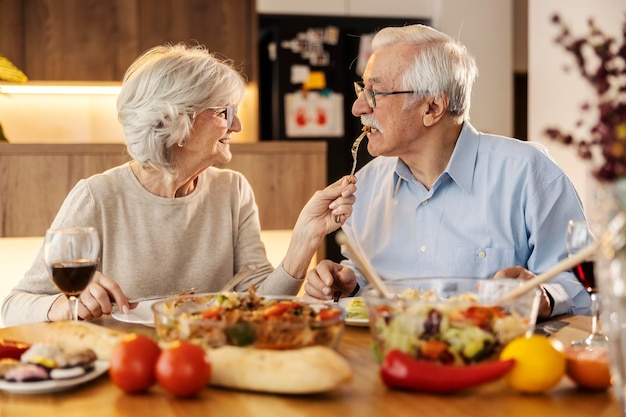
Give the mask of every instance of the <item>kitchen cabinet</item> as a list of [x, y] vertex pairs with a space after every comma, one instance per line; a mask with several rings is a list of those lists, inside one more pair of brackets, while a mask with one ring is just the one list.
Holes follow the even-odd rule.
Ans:
[[0, 0], [0, 55], [6, 56], [16, 65], [23, 70], [24, 58], [24, 40], [22, 35], [23, 21], [23, 10], [21, 6], [22, 0]]
[[234, 64], [242, 69], [244, 74], [251, 80], [256, 79], [257, 33], [257, 18], [255, 0], [141, 0], [140, 28], [141, 26], [140, 43], [143, 49], [167, 42], [177, 42], [182, 41], [207, 45], [209, 50], [219, 56], [231, 58]]
[[256, 19], [255, 0], [10, 0], [2, 0], [0, 4], [0, 53], [7, 56], [33, 80], [58, 81], [120, 81], [128, 67], [137, 56], [147, 49], [159, 44], [183, 42], [206, 45], [211, 52], [231, 58], [252, 81], [256, 76]]

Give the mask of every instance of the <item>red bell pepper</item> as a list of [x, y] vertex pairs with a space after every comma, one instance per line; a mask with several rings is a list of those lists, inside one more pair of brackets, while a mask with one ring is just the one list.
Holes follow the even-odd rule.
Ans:
[[31, 345], [27, 343], [12, 340], [0, 339], [0, 359], [8, 358], [15, 359], [19, 360], [21, 356], [25, 351], [29, 349]]
[[466, 389], [472, 388], [497, 379], [506, 374], [514, 365], [514, 359], [506, 360], [497, 360], [467, 365], [447, 365], [416, 359], [400, 350], [392, 350], [385, 357], [381, 365], [380, 374], [383, 381], [387, 387], [437, 394], [449, 394]]

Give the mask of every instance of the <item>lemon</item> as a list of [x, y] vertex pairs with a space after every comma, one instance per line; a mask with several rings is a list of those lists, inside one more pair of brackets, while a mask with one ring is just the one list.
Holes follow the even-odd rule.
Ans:
[[533, 335], [529, 337], [519, 337], [511, 341], [503, 350], [500, 356], [501, 360], [515, 359], [515, 365], [505, 378], [506, 383], [515, 390], [525, 393], [544, 393], [555, 387], [565, 375], [566, 369], [566, 355], [545, 336]]

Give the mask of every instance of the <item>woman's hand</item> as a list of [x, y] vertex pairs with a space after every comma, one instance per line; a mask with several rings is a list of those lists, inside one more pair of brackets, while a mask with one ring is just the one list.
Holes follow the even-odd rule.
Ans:
[[[356, 190], [356, 177], [352, 176], [345, 176], [332, 184], [314, 194], [304, 207], [299, 216], [293, 231], [301, 228], [308, 229], [311, 234], [317, 235], [322, 237], [340, 228], [345, 221], [352, 213], [355, 196], [353, 195]], [[338, 224], [336, 218], [340, 220]]]
[[[124, 313], [129, 313], [130, 309], [136, 307], [136, 304], [130, 305], [126, 296], [117, 282], [103, 275], [100, 271], [96, 271], [91, 282], [79, 297], [78, 316], [80, 319], [89, 320], [100, 317], [104, 314], [111, 314], [113, 307], [113, 303], [117, 304], [120, 311]], [[60, 296], [54, 302], [48, 314], [48, 319], [51, 321], [69, 320], [69, 306], [65, 296]]]
[[292, 276], [296, 278], [303, 278], [314, 254], [323, 242], [326, 235], [338, 229], [352, 213], [352, 206], [355, 202], [356, 180], [355, 176], [345, 176], [322, 190], [317, 191], [303, 208], [297, 220], [292, 233], [292, 237], [285, 258], [282, 263], [284, 269]]

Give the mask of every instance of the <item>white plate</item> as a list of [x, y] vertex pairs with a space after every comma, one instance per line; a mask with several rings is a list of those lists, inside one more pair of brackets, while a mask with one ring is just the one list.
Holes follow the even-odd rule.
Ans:
[[153, 300], [147, 301], [140, 302], [136, 308], [132, 310], [127, 314], [121, 313], [117, 308], [112, 312], [111, 316], [115, 319], [122, 322], [145, 325], [146, 326], [154, 327], [154, 315], [151, 306], [159, 300]]
[[[369, 320], [367, 319], [362, 319], [346, 318], [344, 322], [348, 325], [359, 327], [365, 327], [369, 326]], [[354, 298], [358, 298], [356, 297], [347, 297], [345, 298], [341, 298], [339, 301], [340, 306], [347, 310], [348, 303]]]
[[67, 390], [90, 381], [107, 372], [109, 365], [107, 361], [101, 360], [97, 360], [93, 370], [79, 377], [59, 380], [50, 380], [27, 382], [9, 382], [4, 380], [0, 380], [0, 390], [16, 394], [44, 394], [57, 392]]

